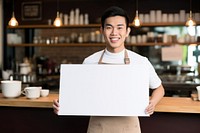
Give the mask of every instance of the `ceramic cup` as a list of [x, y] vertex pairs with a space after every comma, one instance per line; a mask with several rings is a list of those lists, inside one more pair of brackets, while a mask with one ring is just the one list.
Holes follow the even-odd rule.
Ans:
[[28, 98], [31, 99], [35, 99], [40, 97], [40, 89], [41, 91], [42, 87], [26, 87], [23, 91], [22, 93]]
[[2, 70], [2, 76], [3, 80], [8, 80], [10, 76], [11, 74], [12, 76], [13, 72], [12, 70]]
[[196, 87], [198, 96], [198, 100], [200, 100], [200, 86], [198, 86]]
[[41, 89], [40, 91], [40, 95], [41, 97], [45, 97], [49, 95], [49, 90], [47, 89]]
[[12, 80], [14, 81], [7, 80], [3, 80], [5, 81], [1, 81], [1, 83], [2, 95], [7, 98], [15, 98], [21, 95], [21, 91], [22, 83], [21, 81]]

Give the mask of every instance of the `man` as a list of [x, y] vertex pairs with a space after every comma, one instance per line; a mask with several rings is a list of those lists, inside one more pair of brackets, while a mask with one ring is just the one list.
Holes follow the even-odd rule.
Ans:
[[[136, 53], [126, 49], [124, 43], [126, 38], [128, 37], [131, 30], [129, 26], [129, 19], [127, 13], [123, 9], [114, 6], [107, 9], [102, 16], [101, 21], [101, 31], [104, 36], [106, 47], [105, 49], [95, 53], [84, 60], [83, 64], [130, 64], [141, 63], [148, 66], [150, 71], [149, 82], [149, 88], [153, 89], [152, 95], [148, 107], [144, 110], [148, 114], [153, 114], [155, 107], [160, 100], [164, 95], [164, 89], [161, 83], [160, 79], [156, 73], [153, 67], [146, 57], [141, 56]], [[111, 116], [107, 117], [106, 115], [105, 117], [95, 116], [97, 117], [91, 116], [88, 129], [88, 133], [141, 133], [138, 117], [132, 117], [134, 116], [126, 117], [123, 116], [119, 117]], [[59, 108], [58, 100], [54, 100], [54, 104], [53, 106], [55, 114], [58, 112]]]

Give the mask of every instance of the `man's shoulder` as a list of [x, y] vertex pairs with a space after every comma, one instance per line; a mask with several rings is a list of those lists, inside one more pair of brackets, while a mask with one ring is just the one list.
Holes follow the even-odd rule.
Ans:
[[133, 51], [129, 50], [126, 51], [128, 51], [128, 55], [130, 58], [139, 59], [146, 59], [144, 60], [148, 59], [146, 57], [139, 54]]
[[98, 63], [99, 60], [101, 55], [102, 55], [103, 50], [96, 52], [89, 56], [85, 58], [83, 63], [86, 64], [92, 64], [90, 63], [94, 64], [92, 63]]

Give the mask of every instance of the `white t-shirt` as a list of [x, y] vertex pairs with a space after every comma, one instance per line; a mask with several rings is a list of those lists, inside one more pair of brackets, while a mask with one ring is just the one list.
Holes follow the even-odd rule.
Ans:
[[[140, 55], [132, 51], [128, 50], [127, 49], [128, 56], [130, 60], [130, 64], [141, 64], [146, 66], [147, 65], [149, 69], [149, 88], [154, 89], [160, 86], [161, 85], [161, 81], [156, 72], [155, 71], [155, 70], [150, 62], [147, 58]], [[106, 50], [103, 56], [102, 62], [106, 63], [115, 64], [124, 64], [124, 54], [125, 50], [122, 51], [118, 53], [112, 53]], [[102, 50], [100, 51], [95, 53], [86, 58], [85, 59], [83, 63], [84, 64], [98, 64], [100, 58], [104, 50]]]

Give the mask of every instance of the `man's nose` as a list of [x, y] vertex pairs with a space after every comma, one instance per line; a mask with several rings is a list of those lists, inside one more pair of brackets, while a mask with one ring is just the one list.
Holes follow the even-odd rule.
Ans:
[[117, 34], [117, 28], [113, 28], [111, 34], [113, 35]]

